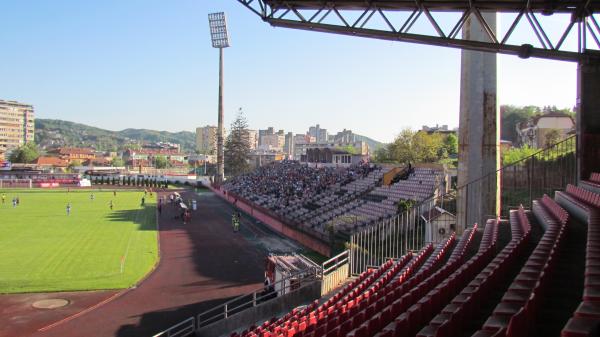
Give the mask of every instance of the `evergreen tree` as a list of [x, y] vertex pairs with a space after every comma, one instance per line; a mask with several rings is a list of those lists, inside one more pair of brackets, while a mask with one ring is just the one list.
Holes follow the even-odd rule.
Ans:
[[231, 125], [229, 134], [225, 143], [224, 156], [226, 173], [233, 176], [241, 174], [248, 171], [250, 167], [248, 161], [250, 150], [248, 124], [241, 109], [240, 109], [236, 118]]

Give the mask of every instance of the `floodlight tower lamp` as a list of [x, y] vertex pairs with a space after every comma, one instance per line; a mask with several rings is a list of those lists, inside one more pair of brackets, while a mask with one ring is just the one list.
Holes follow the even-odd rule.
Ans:
[[218, 109], [217, 147], [217, 175], [216, 180], [220, 185], [224, 180], [224, 129], [223, 122], [224, 118], [223, 107], [223, 48], [230, 47], [225, 12], [219, 12], [217, 13], [210, 13], [208, 16], [212, 45], [213, 48], [219, 48], [219, 86]]

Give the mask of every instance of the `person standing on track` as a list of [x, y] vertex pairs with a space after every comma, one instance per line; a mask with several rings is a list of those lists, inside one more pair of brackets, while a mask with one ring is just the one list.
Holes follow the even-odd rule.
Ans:
[[234, 213], [232, 213], [232, 224], [233, 232], [236, 232], [239, 227], [238, 222], [237, 215], [234, 211]]
[[240, 228], [241, 217], [240, 212], [237, 212], [234, 214], [233, 221], [234, 232], [239, 232]]
[[71, 203], [67, 203], [67, 204], [66, 208], [67, 216], [69, 216], [71, 212]]

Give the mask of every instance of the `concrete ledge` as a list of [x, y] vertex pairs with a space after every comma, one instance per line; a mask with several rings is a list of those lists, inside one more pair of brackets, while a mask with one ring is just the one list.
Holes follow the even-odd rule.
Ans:
[[289, 293], [270, 300], [231, 316], [227, 318], [201, 328], [196, 331], [196, 336], [201, 337], [213, 337], [226, 336], [235, 331], [242, 331], [253, 325], [258, 325], [284, 312], [288, 312], [296, 307], [304, 304], [308, 304], [316, 299], [320, 298], [321, 286], [321, 281], [314, 281], [299, 289]]

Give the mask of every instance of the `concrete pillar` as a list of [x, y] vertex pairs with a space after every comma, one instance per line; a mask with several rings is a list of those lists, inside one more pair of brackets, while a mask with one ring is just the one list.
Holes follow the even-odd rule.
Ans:
[[[461, 83], [460, 104], [458, 182], [459, 187], [496, 171], [499, 167], [499, 113], [497, 97], [497, 59], [496, 54], [462, 50], [461, 61]], [[485, 217], [495, 217], [499, 212], [499, 177], [493, 174], [490, 178], [471, 184], [466, 188], [459, 190], [457, 204], [457, 230], [460, 235], [466, 226], [471, 226], [476, 222], [483, 226]], [[489, 42], [489, 38], [473, 14], [463, 28], [463, 38]], [[485, 13], [483, 15], [492, 30], [496, 31], [496, 13]]]
[[592, 59], [590, 60], [583, 60], [578, 64], [577, 91], [577, 154], [578, 180], [587, 180], [592, 172], [600, 172], [600, 65], [600, 59]]

